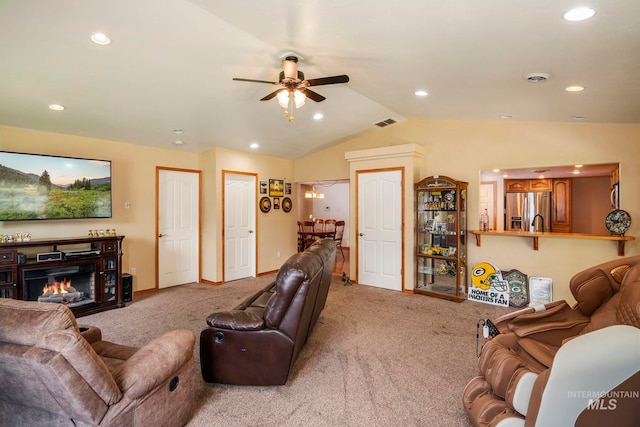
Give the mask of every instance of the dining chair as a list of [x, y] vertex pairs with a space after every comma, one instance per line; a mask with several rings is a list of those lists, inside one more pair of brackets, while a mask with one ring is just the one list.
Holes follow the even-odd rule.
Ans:
[[317, 217], [314, 221], [314, 231], [317, 231], [321, 232], [325, 231], [324, 229], [325, 223], [323, 219], [317, 219]]
[[327, 232], [335, 232], [336, 224], [336, 220], [334, 219], [326, 219], [324, 222], [324, 231]]
[[302, 221], [301, 230], [302, 238], [303, 250], [310, 245], [316, 240], [313, 235], [315, 222], [306, 220]]
[[305, 236], [303, 228], [303, 224], [299, 221], [297, 221], [298, 229], [298, 252], [300, 252], [304, 251], [305, 247]]
[[336, 222], [335, 227], [335, 231], [334, 240], [340, 250], [341, 253], [344, 261], [345, 258], [344, 253], [342, 247], [342, 240], [344, 232], [345, 225], [345, 221], [340, 220]]

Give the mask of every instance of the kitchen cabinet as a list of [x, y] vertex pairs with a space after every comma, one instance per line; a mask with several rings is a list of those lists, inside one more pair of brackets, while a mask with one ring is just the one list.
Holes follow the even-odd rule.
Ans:
[[426, 177], [415, 185], [416, 199], [416, 284], [414, 292], [458, 302], [464, 301], [467, 295], [466, 234], [467, 183], [459, 181], [443, 176]]
[[560, 179], [553, 179], [553, 186], [552, 195], [553, 199], [552, 206], [552, 216], [551, 231], [562, 233], [571, 233], [571, 178], [562, 178]]
[[541, 191], [551, 191], [552, 184], [551, 179], [505, 179], [504, 182], [505, 192], [518, 192]]

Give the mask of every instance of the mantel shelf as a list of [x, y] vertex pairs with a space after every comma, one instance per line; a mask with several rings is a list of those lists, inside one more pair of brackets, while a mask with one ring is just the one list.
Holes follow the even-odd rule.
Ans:
[[469, 230], [469, 233], [474, 234], [476, 238], [476, 245], [481, 246], [481, 235], [495, 236], [520, 237], [532, 238], [533, 242], [533, 250], [539, 250], [539, 238], [555, 238], [578, 239], [605, 240], [617, 241], [618, 245], [618, 256], [624, 256], [624, 252], [625, 242], [635, 240], [635, 237], [631, 236], [617, 235], [600, 235], [577, 233], [536, 232], [506, 231], [491, 231]]

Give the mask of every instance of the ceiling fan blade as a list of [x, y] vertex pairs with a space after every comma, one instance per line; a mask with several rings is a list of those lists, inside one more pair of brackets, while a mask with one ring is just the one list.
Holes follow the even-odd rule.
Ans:
[[349, 82], [349, 77], [346, 75], [341, 75], [337, 76], [327, 77], [322, 78], [312, 79], [307, 80], [308, 86], [316, 86], [332, 84], [345, 83]]
[[279, 82], [275, 82], [260, 80], [249, 79], [239, 78], [233, 78], [233, 80], [238, 81], [251, 82], [264, 83], [277, 85], [281, 83]]
[[317, 93], [306, 88], [300, 88], [299, 90], [304, 93], [307, 97], [317, 102], [321, 102], [327, 99], [323, 96]]
[[267, 95], [261, 99], [259, 100], [262, 101], [267, 101], [272, 99], [283, 89], [279, 89]]

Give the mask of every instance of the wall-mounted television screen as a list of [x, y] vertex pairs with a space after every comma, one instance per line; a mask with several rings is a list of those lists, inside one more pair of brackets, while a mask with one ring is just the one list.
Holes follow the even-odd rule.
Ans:
[[111, 218], [112, 212], [111, 161], [0, 151], [0, 221], [48, 220], [55, 219], [103, 218]]

